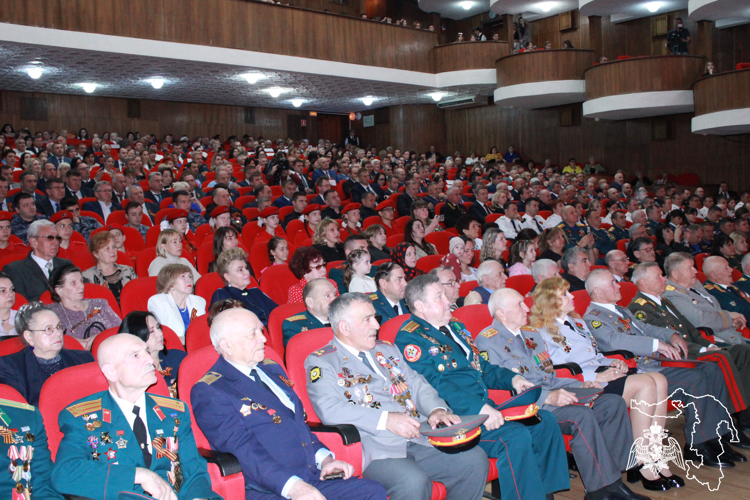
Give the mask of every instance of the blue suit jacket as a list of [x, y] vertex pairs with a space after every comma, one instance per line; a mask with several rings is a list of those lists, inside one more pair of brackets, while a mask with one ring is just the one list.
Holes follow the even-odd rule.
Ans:
[[293, 206], [293, 205], [292, 201], [288, 199], [284, 196], [280, 196], [275, 200], [273, 201], [272, 205], [278, 208], [282, 208], [288, 206]]
[[[98, 202], [87, 202], [82, 205], [81, 210], [84, 210], [94, 212], [104, 219], [106, 223], [101, 206]], [[122, 206], [118, 203], [112, 200], [112, 205], [111, 212], [118, 210], [122, 210]]]
[[478, 292], [481, 297], [483, 302], [482, 303], [487, 305], [491, 294], [491, 292], [482, 286], [476, 286], [472, 291]]
[[320, 479], [315, 457], [317, 451], [325, 448], [312, 433], [305, 421], [303, 405], [291, 387], [283, 381], [287, 376], [282, 367], [268, 358], [258, 365], [294, 403], [295, 411], [289, 410], [264, 383], [250, 379], [221, 357], [210, 370], [192, 389], [191, 398], [196, 420], [213, 449], [233, 454], [240, 462], [245, 482], [246, 491], [267, 491], [279, 495], [289, 478], [294, 475], [309, 483]]
[[254, 288], [243, 290], [229, 286], [223, 288], [217, 289], [214, 293], [211, 299], [210, 306], [216, 302], [227, 299], [233, 299], [241, 301], [246, 309], [256, 314], [264, 326], [268, 327], [268, 319], [272, 310], [276, 308], [277, 304], [263, 292], [258, 288]]
[[[52, 475], [53, 486], [63, 494], [76, 495], [91, 499], [117, 500], [120, 492], [144, 493], [144, 489], [134, 483], [135, 469], [146, 466], [135, 435], [123, 413], [108, 391], [102, 391], [77, 401], [60, 412], [58, 420], [60, 428], [64, 435], [59, 447]], [[205, 460], [198, 453], [192, 431], [190, 413], [185, 403], [169, 398], [146, 393], [146, 425], [152, 442], [158, 436], [177, 437], [179, 458], [182, 468], [184, 480], [177, 496], [179, 500], [193, 500], [197, 498], [220, 499], [212, 490]], [[152, 447], [152, 460], [149, 469], [169, 483], [167, 473], [171, 471], [172, 464], [167, 456], [157, 457], [157, 452]], [[96, 414], [101, 427], [88, 432], [84, 415]], [[102, 433], [107, 433], [112, 442], [103, 442]], [[92, 452], [100, 453], [97, 459], [93, 458]], [[117, 445], [121, 438], [124, 442], [124, 446]], [[107, 455], [113, 451], [115, 456]], [[154, 408], [158, 406], [159, 414]]]
[[[395, 311], [381, 291], [379, 289], [378, 291], [369, 295], [369, 296], [376, 311], [376, 315], [381, 316], [380, 323], [381, 325], [387, 321], [397, 316]], [[403, 299], [399, 303], [400, 307], [404, 314], [410, 313]]]

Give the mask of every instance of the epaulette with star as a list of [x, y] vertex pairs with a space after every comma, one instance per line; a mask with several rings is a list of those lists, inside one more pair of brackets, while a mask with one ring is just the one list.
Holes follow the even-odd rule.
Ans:
[[312, 352], [311, 354], [314, 356], [319, 357], [336, 352], [337, 350], [336, 346], [332, 345], [333, 344], [328, 344], [322, 348]]
[[160, 396], [149, 394], [149, 396], [159, 407], [164, 408], [168, 408], [182, 412], [185, 412], [185, 403], [176, 399]]

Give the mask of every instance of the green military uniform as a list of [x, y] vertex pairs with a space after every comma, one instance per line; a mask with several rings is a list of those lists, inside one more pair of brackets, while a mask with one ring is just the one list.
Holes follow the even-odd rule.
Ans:
[[0, 462], [0, 498], [11, 500], [25, 500], [29, 498], [48, 500], [55, 500], [64, 498], [51, 486], [50, 477], [53, 465], [48, 446], [47, 437], [42, 418], [38, 411], [34, 406], [0, 398], [0, 434], [3, 438], [3, 442], [0, 446], [1, 457]]
[[587, 226], [578, 222], [575, 226], [569, 226], [566, 222], [562, 222], [556, 226], [562, 230], [566, 240], [566, 244], [565, 249], [567, 249], [577, 245], [580, 240], [587, 234]]
[[594, 246], [598, 251], [598, 256], [602, 263], [608, 252], [617, 249], [616, 239], [613, 233], [600, 228], [598, 229], [591, 228], [591, 233], [594, 237]]
[[307, 311], [288, 318], [283, 321], [282, 326], [283, 343], [285, 347], [291, 338], [297, 334], [304, 331], [322, 328], [325, 326], [330, 326], [330, 324], [325, 325], [322, 323], [314, 316]]
[[730, 285], [726, 288], [707, 279], [703, 286], [714, 299], [718, 301], [722, 309], [727, 311], [736, 312], [744, 315], [746, 319], [750, 320], [750, 299], [748, 299], [746, 294], [733, 285]]
[[[489, 389], [513, 390], [512, 380], [524, 367], [512, 370], [489, 363], [479, 352], [464, 325], [454, 317], [442, 332], [413, 314], [402, 326], [396, 337], [396, 343], [411, 368], [423, 375], [456, 414], [478, 414], [484, 406], [499, 407], [489, 397]], [[480, 445], [489, 457], [496, 458], [502, 499], [544, 500], [546, 494], [570, 488], [569, 473], [562, 434], [555, 418], [550, 412], [539, 410], [540, 423], [529, 428], [518, 422], [508, 421], [496, 430], [488, 431], [483, 425]]]
[[750, 402], [750, 345], [725, 345], [717, 337], [716, 342], [724, 347], [719, 351], [708, 351], [700, 352], [702, 348], [708, 348], [712, 343], [702, 336], [701, 332], [666, 298], [661, 297], [662, 305], [658, 304], [648, 296], [638, 292], [634, 297], [628, 308], [637, 319], [645, 323], [674, 330], [680, 334], [688, 344], [688, 358], [717, 362], [721, 368], [729, 390], [729, 394], [736, 411], [744, 409]]
[[615, 241], [623, 240], [627, 239], [628, 241], [630, 238], [628, 231], [626, 229], [622, 229], [614, 225], [608, 230], [615, 238]]
[[147, 418], [144, 423], [151, 443], [151, 463], [148, 467], [134, 432], [120, 407], [109, 391], [102, 391], [81, 399], [60, 412], [58, 422], [64, 436], [60, 444], [52, 474], [52, 485], [64, 494], [100, 500], [117, 500], [120, 492], [144, 494], [144, 490], [135, 481], [136, 468], [148, 468], [169, 483], [179, 500], [210, 499], [221, 499], [211, 488], [206, 462], [198, 453], [192, 431], [190, 414], [186, 404], [176, 399], [145, 393], [144, 398]]
[[742, 277], [732, 284], [741, 294], [745, 298], [750, 300], [750, 276], [743, 273]]
[[[379, 290], [376, 292], [368, 295], [376, 312], [376, 316], [380, 316], [378, 320], [381, 325], [387, 321], [398, 316], [396, 311], [382, 292]], [[398, 304], [404, 314], [410, 313], [403, 298]]]
[[654, 236], [657, 234], [658, 228], [661, 224], [651, 219], [647, 219], [646, 226], [647, 231], [649, 235], [650, 236]]

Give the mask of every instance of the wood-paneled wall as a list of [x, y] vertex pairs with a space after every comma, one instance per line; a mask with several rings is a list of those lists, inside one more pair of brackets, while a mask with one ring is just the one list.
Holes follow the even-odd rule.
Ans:
[[496, 60], [509, 54], [509, 47], [507, 42], [501, 42], [488, 41], [484, 42], [456, 43], [435, 47], [435, 63], [436, 73], [474, 69], [490, 69], [494, 67]]
[[641, 57], [624, 60], [613, 61], [588, 68], [585, 72], [587, 100], [606, 96], [644, 92], [679, 90], [690, 90], [693, 84], [702, 74], [705, 63], [705, 58], [698, 56], [657, 56], [653, 57]]
[[433, 72], [432, 57], [426, 57], [437, 43], [437, 33], [395, 26], [351, 17], [245, 0], [215, 0], [208, 4], [203, 0], [1, 0], [0, 5], [0, 22], [138, 38], [230, 48], [332, 61], [426, 72]]
[[703, 114], [733, 109], [750, 108], [750, 69], [746, 69], [709, 76], [698, 80], [693, 87], [694, 92], [695, 112], [696, 116]]
[[560, 50], [545, 50], [525, 52], [508, 56], [498, 60], [496, 64], [498, 88], [512, 85], [536, 82], [567, 80], [582, 80], [584, 71], [595, 62], [595, 52], [588, 50]]
[[398, 149], [406, 149], [422, 152], [426, 151], [433, 145], [440, 150], [445, 151], [448, 146], [446, 140], [446, 129], [445, 112], [434, 104], [394, 106], [374, 110], [370, 112], [362, 113], [363, 117], [367, 115], [373, 115], [375, 120], [375, 126], [364, 128], [362, 119], [354, 121], [352, 125], [360, 138], [362, 146], [376, 147], [384, 150], [388, 145]]

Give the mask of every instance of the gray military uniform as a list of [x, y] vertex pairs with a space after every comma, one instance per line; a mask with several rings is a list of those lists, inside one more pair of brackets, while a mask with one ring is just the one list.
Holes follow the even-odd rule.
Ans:
[[529, 381], [543, 388], [538, 404], [544, 409], [553, 413], [563, 433], [573, 436], [570, 445], [587, 492], [595, 491], [614, 483], [621, 478], [621, 471], [626, 469], [630, 449], [634, 440], [626, 405], [622, 397], [611, 394], [601, 394], [592, 409], [582, 405], [555, 406], [544, 403], [550, 393], [561, 388], [581, 387], [582, 383], [577, 379], [557, 377], [542, 334], [532, 327], [523, 327], [518, 337], [495, 319], [492, 325], [482, 331], [475, 341], [481, 355], [493, 364], [513, 370], [524, 371], [523, 376]]
[[415, 440], [408, 440], [384, 428], [378, 428], [383, 413], [407, 413], [421, 422], [426, 421], [432, 411], [439, 408], [448, 409], [448, 405], [422, 375], [414, 371], [402, 360], [400, 350], [391, 343], [378, 341], [374, 349], [364, 354], [367, 362], [351, 352], [335, 337], [329, 344], [309, 355], [305, 362], [305, 368], [309, 376], [307, 389], [312, 405], [324, 424], [354, 424], [360, 432], [363, 456], [363, 477], [382, 483], [392, 500], [420, 498], [424, 491], [431, 492], [430, 480], [442, 482], [448, 491], [447, 498], [456, 500], [481, 499], [486, 482], [489, 466], [487, 456], [479, 446], [461, 454], [449, 455], [437, 450], [422, 436]]
[[[627, 350], [636, 356], [638, 370], [651, 372], [658, 371], [667, 379], [670, 399], [681, 399], [685, 410], [685, 422], [684, 431], [687, 441], [696, 444], [718, 437], [717, 429], [722, 419], [730, 422], [728, 390], [721, 369], [717, 364], [709, 362], [696, 364], [695, 368], [662, 367], [660, 362], [649, 357], [654, 354], [654, 337], [668, 344], [674, 330], [650, 325], [637, 320], [631, 311], [618, 305], [614, 305], [619, 315], [593, 301], [584, 315], [584, 319], [602, 351]], [[712, 398], [702, 397], [708, 395], [715, 397], [722, 405], [717, 404]], [[685, 395], [674, 394], [679, 388]], [[722, 426], [722, 430], [726, 433], [726, 426]]]
[[703, 287], [698, 279], [692, 289], [686, 289], [668, 279], [666, 290], [662, 296], [667, 299], [695, 326], [711, 328], [715, 337], [729, 344], [741, 344], [745, 342], [741, 334], [734, 328], [729, 311], [723, 310], [717, 300], [710, 295]]

